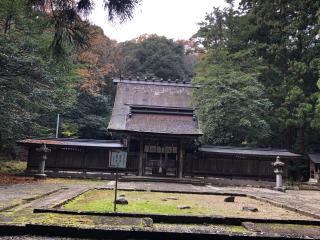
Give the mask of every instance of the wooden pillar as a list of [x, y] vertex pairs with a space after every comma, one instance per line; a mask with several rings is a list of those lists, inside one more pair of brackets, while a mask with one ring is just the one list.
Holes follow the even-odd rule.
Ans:
[[234, 171], [233, 172], [234, 166], [234, 156], [231, 156], [231, 179], [233, 179], [233, 175]]
[[179, 155], [179, 172], [178, 176], [179, 178], [183, 178], [183, 157], [184, 159], [183, 151], [183, 147], [182, 140], [180, 140]]
[[56, 147], [54, 148], [55, 154], [54, 164], [53, 164], [55, 169], [57, 169], [58, 165], [58, 148]]
[[85, 176], [86, 170], [86, 161], [87, 149], [84, 148], [83, 150], [82, 159], [81, 164], [82, 162], [81, 166], [82, 164], [82, 171]]
[[143, 138], [141, 138], [140, 140], [140, 144], [139, 159], [139, 166], [138, 175], [141, 176], [143, 175], [143, 155], [144, 153], [143, 144], [144, 146], [143, 141], [144, 143]]

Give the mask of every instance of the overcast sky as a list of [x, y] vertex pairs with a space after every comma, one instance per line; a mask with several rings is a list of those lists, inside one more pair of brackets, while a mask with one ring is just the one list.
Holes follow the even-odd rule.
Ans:
[[133, 19], [124, 23], [120, 24], [111, 23], [107, 21], [106, 13], [103, 9], [103, 0], [97, 0], [94, 12], [90, 17], [91, 22], [103, 28], [105, 35], [120, 42], [133, 39], [134, 38], [145, 33], [150, 34], [154, 33], [168, 38], [179, 39], [189, 39], [198, 29], [197, 23], [203, 20], [206, 12], [211, 12], [214, 6], [226, 6], [224, 0], [142, 0], [139, 6], [135, 10]]

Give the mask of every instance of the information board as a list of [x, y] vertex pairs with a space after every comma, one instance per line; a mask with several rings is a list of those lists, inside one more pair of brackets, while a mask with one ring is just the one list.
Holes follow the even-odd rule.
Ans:
[[126, 168], [127, 156], [127, 152], [123, 151], [118, 151], [116, 152], [111, 152], [111, 155], [109, 164], [110, 168], [122, 168], [120, 169]]

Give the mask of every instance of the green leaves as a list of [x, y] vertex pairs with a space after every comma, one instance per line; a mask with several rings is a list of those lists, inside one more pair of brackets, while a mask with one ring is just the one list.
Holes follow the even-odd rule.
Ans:
[[[21, 13], [20, 17], [26, 20], [24, 23], [18, 26], [19, 30], [11, 28], [10, 32], [4, 33], [0, 33], [0, 98], [0, 145], [8, 151], [14, 151], [15, 140], [22, 138], [33, 136], [48, 136], [54, 132], [55, 116], [57, 112], [63, 113], [71, 104], [75, 95], [73, 86], [77, 81], [74, 70], [75, 67], [69, 59], [58, 62], [53, 60], [48, 53], [48, 43], [52, 40], [51, 35], [44, 31], [40, 31], [46, 28], [47, 19], [43, 19], [43, 17], [35, 18], [33, 14]], [[30, 31], [30, 25], [33, 25], [34, 29]]]
[[92, 93], [86, 90], [81, 90], [76, 103], [69, 115], [67, 115], [71, 122], [76, 123], [77, 127], [77, 135], [82, 138], [102, 139], [108, 137], [107, 125], [108, 123], [112, 108], [112, 101], [110, 96], [105, 95], [105, 89], [102, 88], [98, 93]]
[[194, 92], [194, 98], [204, 133], [204, 141], [214, 144], [234, 144], [239, 145], [244, 143], [253, 144], [269, 136], [270, 132], [269, 126], [265, 119], [266, 114], [271, 107], [271, 103], [268, 99], [263, 97], [264, 94], [262, 90], [263, 86], [258, 82], [255, 73], [248, 73], [241, 71], [237, 65], [231, 59], [225, 51], [216, 50], [209, 52], [196, 69], [197, 76], [194, 80], [194, 83], [200, 84], [202, 87]]
[[[296, 0], [289, 3], [280, 1], [241, 0], [239, 10], [234, 10], [232, 3], [224, 9], [213, 9], [213, 12], [207, 15], [195, 37], [203, 46], [205, 57], [197, 69], [197, 78], [194, 80], [202, 82], [202, 78], [209, 82], [204, 86], [210, 86], [211, 95], [204, 93], [206, 98], [211, 97], [218, 102], [211, 102], [207, 100], [202, 104], [209, 104], [215, 115], [206, 112], [211, 119], [204, 119], [206, 128], [205, 133], [212, 139], [222, 139], [227, 144], [232, 144], [236, 136], [241, 136], [241, 130], [245, 131], [247, 138], [254, 136], [259, 145], [275, 147], [283, 147], [303, 153], [320, 147], [319, 143], [314, 143], [319, 133], [320, 112], [319, 101], [320, 94], [317, 85], [319, 79], [320, 67], [319, 63], [320, 45], [319, 33], [320, 29], [319, 18], [320, 1]], [[221, 98], [227, 93], [231, 95], [225, 100], [229, 105], [221, 102]], [[232, 79], [243, 78], [247, 86], [239, 79], [233, 81], [232, 85], [228, 84]], [[216, 113], [218, 108], [223, 108], [226, 112]], [[254, 121], [242, 115], [253, 116]], [[264, 113], [258, 111], [258, 106], [266, 112]], [[208, 108], [199, 105], [200, 110]], [[233, 129], [228, 135], [226, 129]], [[216, 91], [218, 86], [223, 91]], [[234, 104], [235, 109], [228, 109]], [[224, 119], [219, 122], [217, 126], [217, 119]], [[228, 114], [228, 117], [224, 117], [223, 113]], [[251, 101], [240, 100], [247, 98]], [[249, 143], [251, 141], [245, 140], [243, 142]], [[241, 139], [235, 142], [240, 143]]]
[[183, 79], [188, 78], [189, 73], [184, 64], [184, 51], [183, 46], [175, 42], [164, 37], [155, 36], [146, 36], [146, 38], [141, 40], [137, 39], [136, 42], [126, 42], [122, 47], [123, 60], [121, 73], [125, 75], [132, 75], [134, 76], [139, 75], [162, 78], [165, 79]]
[[[84, 48], [88, 46], [89, 34], [89, 25], [88, 21], [85, 21], [83, 17], [87, 16], [93, 10], [94, 0], [24, 0], [28, 2], [28, 5], [37, 9], [47, 15], [50, 20], [51, 26], [53, 29], [53, 40], [51, 43], [51, 49], [53, 50], [53, 54], [60, 56], [65, 54], [65, 48], [71, 46], [79, 48]], [[120, 19], [121, 23], [127, 19], [132, 18], [133, 10], [141, 0], [104, 0], [104, 7], [108, 12], [108, 16], [109, 20]], [[17, 1], [23, 1], [21, 0], [14, 0]]]

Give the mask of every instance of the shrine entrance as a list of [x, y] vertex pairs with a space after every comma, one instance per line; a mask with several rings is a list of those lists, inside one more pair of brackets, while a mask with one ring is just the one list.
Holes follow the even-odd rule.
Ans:
[[145, 175], [150, 176], [169, 177], [169, 176], [173, 177], [177, 177], [178, 171], [178, 149], [177, 144], [173, 143], [149, 143], [144, 145], [144, 153], [145, 157], [144, 172]]

